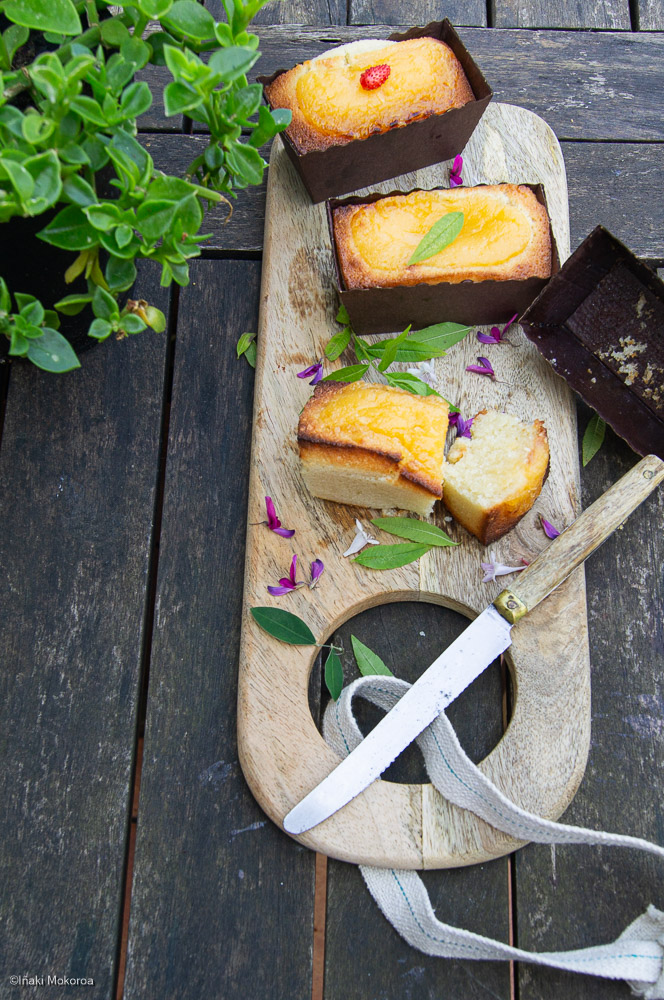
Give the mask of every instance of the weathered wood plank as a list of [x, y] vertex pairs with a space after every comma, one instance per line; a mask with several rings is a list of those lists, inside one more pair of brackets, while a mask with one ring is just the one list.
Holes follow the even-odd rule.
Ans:
[[[272, 24], [319, 25], [338, 24], [345, 25], [347, 20], [346, 11], [346, 0], [278, 0], [278, 2], [268, 3], [257, 15], [252, 24], [258, 26]], [[205, 0], [205, 5], [217, 20], [226, 20], [221, 0]]]
[[[570, 204], [572, 250], [576, 248], [597, 224], [603, 224], [643, 259], [659, 259], [663, 258], [664, 205], [661, 198], [661, 177], [664, 153], [661, 145], [566, 142], [562, 144], [567, 169]], [[206, 217], [203, 231], [213, 233], [207, 249], [232, 252], [262, 250], [265, 201], [265, 184], [240, 192], [231, 220], [224, 226], [227, 212], [225, 206], [211, 210]], [[178, 137], [151, 135], [141, 139], [160, 168], [167, 171], [180, 171], [197, 155], [205, 142], [203, 136]]]
[[631, 26], [629, 4], [628, 0], [495, 0], [495, 28], [577, 28], [620, 30], [630, 30]]
[[638, 0], [638, 23], [640, 31], [664, 30], [664, 5], [662, 5], [661, 0]]
[[[664, 35], [642, 33], [509, 30], [487, 30], [469, 27], [460, 29], [459, 34], [494, 89], [496, 100], [523, 106], [544, 117], [560, 139], [659, 141], [664, 139]], [[326, 49], [329, 45], [362, 37], [386, 37], [388, 28], [367, 26], [329, 29], [269, 27], [261, 32], [261, 58], [256, 72], [267, 75], [280, 68], [287, 68]]]
[[[446, 962], [426, 956], [407, 945], [382, 916], [354, 866], [331, 861], [328, 865], [328, 894], [325, 984], [325, 997], [361, 1000], [371, 997], [415, 997], [426, 1000], [448, 995], [480, 1000], [487, 996], [509, 998], [509, 968], [506, 964]], [[466, 618], [438, 606], [407, 602], [375, 608], [352, 619], [334, 635], [335, 644], [342, 644], [347, 653], [342, 656], [346, 684], [357, 676], [350, 640], [351, 633], [377, 652], [395, 674], [412, 681], [467, 626]], [[509, 908], [507, 860], [472, 867], [424, 874], [439, 920], [508, 940]], [[502, 733], [502, 687], [499, 666], [492, 666], [447, 711], [463, 745], [474, 760], [480, 760], [496, 745]], [[390, 780], [427, 781], [419, 751], [411, 746], [385, 774]], [[365, 711], [358, 699], [357, 715], [361, 725], [374, 725], [381, 713]]]
[[442, 5], [439, 0], [412, 0], [407, 6], [398, 0], [350, 0], [349, 11], [349, 23], [355, 25], [372, 25], [376, 24], [395, 25], [424, 25], [433, 20], [439, 20], [445, 16], [455, 25], [464, 25], [483, 26], [487, 24], [485, 0], [448, 0]]
[[239, 770], [235, 740], [236, 675], [240, 625], [253, 375], [245, 360], [235, 358], [235, 341], [244, 330], [255, 328], [260, 266], [257, 262], [194, 262], [191, 285], [180, 293], [180, 299], [147, 718], [132, 899], [125, 998], [223, 997], [227, 1000], [251, 997], [305, 997], [310, 993], [314, 858], [272, 827], [246, 789]]
[[[664, 625], [661, 611], [664, 601], [662, 522], [664, 518], [664, 491], [660, 488], [586, 564], [592, 672], [593, 735], [586, 776], [563, 821], [663, 842], [660, 776], [664, 765], [663, 715], [664, 698], [661, 665]], [[661, 907], [662, 863], [637, 852], [593, 847], [527, 847], [516, 856], [519, 946], [539, 950], [581, 947], [613, 940], [651, 902]], [[625, 995], [626, 985], [522, 965], [519, 970], [522, 996], [546, 1000], [568, 995], [583, 1000], [598, 997], [618, 1000]], [[637, 456], [609, 430], [603, 448], [582, 473], [584, 507], [588, 505], [637, 461]], [[582, 405], [579, 420], [582, 433], [592, 411]]]
[[[3, 804], [0, 856], [3, 932], [0, 994], [13, 995], [8, 976], [20, 974], [93, 977], [95, 998], [112, 998], [119, 935], [154, 499], [158, 468], [166, 337], [147, 333], [90, 349], [77, 372], [55, 377], [23, 364], [12, 370], [0, 460], [0, 495], [6, 523], [0, 539], [0, 646], [5, 666], [0, 683], [0, 723], [3, 763], [0, 786]], [[136, 292], [166, 309], [169, 295], [159, 287], [157, 268], [143, 266]]]

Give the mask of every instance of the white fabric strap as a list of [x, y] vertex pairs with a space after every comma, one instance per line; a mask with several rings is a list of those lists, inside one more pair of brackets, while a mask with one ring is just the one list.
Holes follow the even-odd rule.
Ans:
[[[636, 995], [652, 1000], [664, 1000], [664, 913], [651, 906], [612, 943], [575, 951], [531, 953], [437, 921], [425, 887], [416, 872], [360, 866], [365, 883], [384, 915], [409, 944], [428, 954], [451, 958], [516, 960], [615, 979], [625, 979]], [[442, 795], [455, 805], [470, 810], [495, 827], [520, 840], [556, 844], [584, 843], [637, 848], [664, 858], [664, 848], [639, 838], [574, 827], [545, 820], [516, 806], [473, 764], [464, 752], [444, 712], [417, 738], [431, 781]], [[389, 676], [362, 677], [344, 689], [338, 701], [329, 703], [322, 726], [326, 741], [343, 758], [364, 738], [351, 711], [353, 696], [360, 696], [388, 712], [410, 686], [407, 682]]]

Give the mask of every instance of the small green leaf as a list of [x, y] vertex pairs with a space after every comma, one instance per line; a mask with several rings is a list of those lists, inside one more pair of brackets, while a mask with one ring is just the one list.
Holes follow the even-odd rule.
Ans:
[[371, 359], [368, 349], [368, 345], [357, 337], [357, 336], [353, 331], [352, 337], [355, 350], [356, 356], [359, 361], [365, 361], [369, 362]]
[[119, 310], [118, 305], [115, 299], [110, 293], [105, 291], [101, 286], [97, 286], [94, 291], [92, 301], [92, 308], [95, 316], [104, 320], [110, 320], [119, 316]]
[[329, 374], [322, 379], [323, 382], [328, 381], [353, 382], [362, 378], [370, 368], [370, 363], [365, 363], [353, 365], [341, 368], [334, 372]]
[[241, 357], [248, 349], [251, 344], [255, 339], [257, 333], [244, 332], [238, 340], [236, 347], [237, 358]]
[[139, 205], [136, 212], [137, 227], [146, 240], [153, 242], [157, 240], [171, 229], [174, 217], [178, 207], [178, 203], [170, 200], [162, 199], [148, 199]]
[[350, 325], [350, 318], [346, 308], [343, 304], [341, 304], [337, 314], [335, 318], [337, 322], [347, 325]]
[[471, 327], [451, 322], [443, 322], [422, 329], [413, 334], [413, 339], [419, 343], [429, 345], [443, 351], [447, 350], [459, 341], [463, 340], [470, 331]]
[[275, 638], [287, 643], [297, 645], [315, 645], [316, 641], [312, 632], [306, 623], [297, 616], [283, 609], [271, 607], [254, 607], [250, 609], [253, 617], [260, 627]]
[[164, 332], [166, 328], [166, 318], [163, 312], [156, 307], [148, 305], [145, 309], [145, 321], [149, 327], [158, 333]]
[[252, 368], [256, 369], [257, 355], [257, 351], [256, 344], [257, 343], [253, 342], [244, 353], [244, 357]]
[[120, 327], [123, 331], [131, 335], [139, 333], [146, 329], [147, 325], [141, 317], [133, 313], [129, 313], [121, 317]]
[[63, 249], [72, 250], [79, 250], [90, 249], [97, 244], [97, 236], [80, 208], [72, 205], [60, 211], [51, 222], [37, 234], [39, 238], [50, 244]]
[[351, 635], [351, 641], [358, 669], [362, 676], [373, 676], [378, 675], [389, 676], [393, 676], [392, 672], [385, 664], [380, 657], [353, 635]]
[[336, 360], [349, 345], [352, 331], [350, 326], [346, 326], [344, 329], [336, 333], [328, 342], [325, 348], [325, 355], [330, 360]]
[[88, 182], [84, 178], [77, 174], [72, 174], [63, 181], [63, 194], [74, 204], [84, 207], [97, 203], [97, 197], [96, 193]]
[[233, 46], [215, 51], [209, 59], [209, 67], [221, 75], [225, 83], [232, 82], [247, 73], [259, 57], [259, 53], [249, 48], [238, 46]]
[[143, 14], [152, 19], [162, 19], [169, 11], [173, 4], [173, 0], [140, 0], [139, 6]]
[[115, 17], [102, 21], [99, 26], [102, 40], [107, 45], [119, 47], [129, 37], [129, 32], [127, 28], [119, 17]]
[[582, 462], [584, 467], [590, 462], [600, 448], [604, 440], [606, 428], [606, 423], [598, 414], [594, 414], [589, 423], [584, 434], [582, 442]]
[[211, 14], [198, 3], [193, 0], [177, 0], [165, 15], [158, 15], [164, 27], [198, 41], [214, 38], [215, 21]]
[[37, 367], [45, 371], [56, 373], [61, 373], [73, 370], [80, 367], [80, 363], [70, 343], [56, 330], [46, 327], [41, 337], [30, 341], [26, 357]]
[[48, 32], [53, 32], [59, 35], [76, 35], [81, 33], [82, 29], [81, 23], [73, 3], [69, 0], [6, 0], [1, 10], [9, 20], [26, 27]]
[[31, 145], [37, 145], [48, 139], [55, 129], [55, 122], [49, 118], [38, 114], [31, 113], [26, 113], [22, 122], [22, 132], [24, 139]]
[[112, 332], [112, 326], [106, 319], [96, 318], [91, 324], [88, 331], [88, 335], [98, 340], [102, 341], [108, 338]]
[[194, 109], [200, 104], [203, 99], [202, 95], [188, 85], [177, 81], [172, 81], [164, 88], [164, 109], [167, 116], [172, 116], [181, 114]]
[[340, 658], [335, 650], [330, 648], [324, 667], [324, 677], [326, 686], [333, 700], [337, 701], [343, 688], [343, 670]]
[[417, 520], [412, 518], [394, 516], [396, 517], [380, 517], [371, 520], [373, 524], [387, 532], [402, 538], [428, 545], [445, 547], [458, 545], [442, 529], [427, 522]]
[[92, 301], [92, 295], [72, 294], [65, 297], [55, 303], [55, 308], [65, 315], [75, 316], [82, 311], [84, 307]]
[[28, 170], [21, 164], [8, 157], [0, 160], [0, 177], [3, 171], [7, 176], [22, 203], [33, 194], [34, 187], [34, 180]]
[[389, 545], [374, 546], [361, 552], [353, 561], [369, 568], [386, 570], [401, 567], [418, 559], [430, 550], [431, 545], [411, 542]]
[[146, 81], [136, 81], [125, 88], [121, 95], [120, 106], [123, 119], [132, 118], [136, 118], [145, 113], [152, 106], [152, 98], [149, 86]]
[[[397, 363], [405, 363], [414, 364], [444, 356], [445, 352], [435, 348], [431, 348], [426, 345], [413, 340], [407, 339], [397, 350], [396, 355], [393, 361]], [[382, 358], [385, 349], [384, 345], [390, 343], [389, 341], [381, 341], [367, 348], [369, 355], [373, 358]]]
[[419, 243], [408, 262], [409, 266], [430, 258], [440, 252], [457, 238], [462, 229], [465, 215], [461, 212], [449, 212], [435, 222]]
[[392, 373], [386, 372], [385, 375], [389, 385], [396, 387], [420, 396], [427, 396], [431, 395], [440, 396], [438, 392], [421, 379], [416, 376], [409, 373]]
[[408, 336], [410, 329], [410, 325], [397, 337], [390, 340], [384, 344], [382, 355], [382, 359], [378, 366], [378, 370], [383, 374], [391, 364], [395, 362], [399, 349]]
[[136, 268], [133, 261], [111, 256], [109, 259], [105, 269], [105, 278], [110, 290], [113, 292], [127, 291], [133, 285], [136, 278]]
[[265, 162], [256, 149], [251, 146], [238, 142], [233, 144], [231, 148], [226, 150], [226, 164], [231, 173], [235, 176], [236, 184], [240, 186], [257, 185], [261, 183], [265, 167]]
[[71, 100], [70, 106], [81, 118], [103, 128], [106, 124], [106, 118], [99, 104], [92, 98], [85, 95], [79, 95]]

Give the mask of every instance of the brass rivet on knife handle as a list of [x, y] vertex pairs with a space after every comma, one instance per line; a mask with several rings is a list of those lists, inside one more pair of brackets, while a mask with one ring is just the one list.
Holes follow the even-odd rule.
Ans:
[[531, 565], [521, 573], [513, 589], [502, 592], [493, 604], [508, 621], [514, 622], [536, 606], [617, 529], [627, 517], [664, 479], [664, 462], [654, 455], [645, 457], [576, 519], [573, 524], [558, 536]]
[[493, 603], [496, 608], [499, 612], [510, 624], [514, 624], [527, 613], [528, 608], [512, 590], [504, 589], [499, 595]]

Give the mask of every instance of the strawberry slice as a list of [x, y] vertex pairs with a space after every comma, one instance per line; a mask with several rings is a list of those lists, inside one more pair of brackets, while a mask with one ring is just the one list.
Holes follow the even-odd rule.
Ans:
[[363, 89], [368, 90], [373, 90], [378, 88], [383, 85], [390, 75], [391, 67], [387, 64], [381, 64], [369, 68], [363, 72], [360, 78], [360, 83]]

